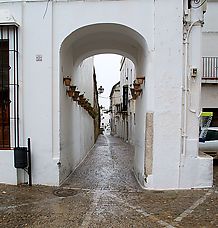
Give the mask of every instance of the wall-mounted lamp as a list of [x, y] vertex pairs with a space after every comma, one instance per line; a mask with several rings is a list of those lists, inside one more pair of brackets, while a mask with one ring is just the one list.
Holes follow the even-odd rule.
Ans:
[[100, 94], [104, 92], [104, 89], [101, 85], [98, 89], [98, 94]]

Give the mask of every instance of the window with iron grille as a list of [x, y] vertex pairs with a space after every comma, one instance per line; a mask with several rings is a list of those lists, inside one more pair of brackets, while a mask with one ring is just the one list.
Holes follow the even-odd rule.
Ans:
[[18, 30], [16, 26], [8, 25], [0, 25], [0, 149], [8, 149], [19, 146], [19, 117], [18, 112], [19, 114], [18, 97], [18, 59]]

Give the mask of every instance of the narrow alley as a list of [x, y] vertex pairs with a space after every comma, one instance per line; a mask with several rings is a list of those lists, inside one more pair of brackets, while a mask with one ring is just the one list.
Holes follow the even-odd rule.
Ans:
[[214, 166], [215, 182], [215, 187], [210, 189], [165, 191], [150, 191], [141, 189], [135, 179], [132, 169], [132, 163], [134, 154], [132, 149], [118, 138], [107, 135], [100, 135], [96, 144], [92, 149], [84, 161], [68, 179], [62, 187], [55, 187], [35, 186], [31, 187], [23, 185], [18, 186], [0, 185], [0, 227], [47, 227], [88, 227], [92, 228], [96, 227], [119, 227], [123, 228], [132, 227], [207, 227], [218, 227], [218, 220], [217, 206], [218, 200], [217, 195], [218, 191], [217, 186], [217, 182], [218, 166]]
[[133, 149], [131, 146], [125, 143], [118, 138], [108, 135], [100, 135], [95, 145], [90, 152], [83, 163], [80, 166], [68, 179], [63, 186], [68, 186], [72, 188], [86, 189], [105, 190], [121, 190], [136, 191], [141, 190], [134, 176], [133, 167], [134, 154]]

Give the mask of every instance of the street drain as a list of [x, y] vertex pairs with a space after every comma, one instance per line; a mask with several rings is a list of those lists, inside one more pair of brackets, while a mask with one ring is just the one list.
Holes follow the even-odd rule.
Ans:
[[64, 197], [73, 196], [77, 194], [79, 192], [77, 190], [71, 189], [57, 189], [53, 191], [53, 194], [59, 197]]

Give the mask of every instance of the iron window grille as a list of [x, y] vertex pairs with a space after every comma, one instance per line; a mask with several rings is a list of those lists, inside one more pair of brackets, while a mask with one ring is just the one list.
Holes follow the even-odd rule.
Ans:
[[14, 25], [0, 25], [0, 149], [10, 149], [15, 147], [19, 147], [19, 96], [18, 73], [18, 28]]

